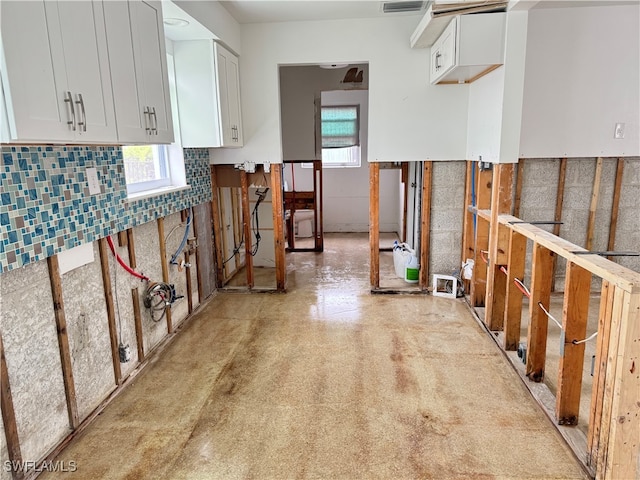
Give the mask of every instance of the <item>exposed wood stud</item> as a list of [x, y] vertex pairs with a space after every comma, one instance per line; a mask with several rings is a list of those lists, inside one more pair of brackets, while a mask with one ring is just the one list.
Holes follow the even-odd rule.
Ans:
[[126, 247], [128, 244], [128, 239], [127, 232], [123, 230], [123, 231], [118, 232], [117, 236], [118, 240], [118, 243], [120, 247]]
[[137, 267], [135, 249], [135, 240], [133, 230], [132, 228], [128, 228], [126, 232], [127, 237], [128, 257], [129, 261], [129, 265], [132, 269], [136, 269]]
[[[556, 201], [554, 217], [554, 222], [559, 222], [562, 220], [562, 216], [564, 193], [567, 164], [567, 157], [560, 159], [558, 183], [557, 186]], [[554, 256], [552, 264], [553, 279], [552, 288], [552, 292], [555, 291], [555, 275], [557, 268], [557, 257]], [[553, 225], [553, 234], [556, 236], [560, 236], [561, 225], [559, 223]]]
[[[211, 208], [211, 213], [213, 229], [216, 266], [216, 287], [221, 288], [224, 280], [222, 238], [221, 221], [219, 201], [219, 192], [217, 178], [216, 166], [211, 164], [210, 168], [212, 193]], [[200, 302], [202, 300], [202, 285], [200, 268], [198, 270], [198, 290]], [[195, 255], [198, 255], [197, 250]]]
[[140, 297], [138, 291], [138, 287], [132, 289], [132, 297], [134, 320], [137, 347], [138, 359], [139, 362], [143, 362], [145, 357], [143, 335], [142, 318], [140, 304]]
[[516, 178], [515, 192], [512, 213], [514, 217], [520, 217], [520, 213], [522, 190], [523, 185], [524, 169], [524, 165], [525, 159], [521, 157], [517, 165]]
[[508, 264], [506, 282], [506, 303], [504, 321], [504, 349], [508, 351], [517, 349], [520, 340], [521, 320], [523, 295], [514, 283], [514, 279], [524, 280], [527, 239], [522, 235], [512, 230], [510, 232]]
[[[9, 461], [18, 463], [22, 462], [22, 457], [15, 413], [11, 391], [8, 371], [2, 337], [0, 333], [0, 409], [3, 422], [4, 430]], [[21, 472], [13, 472], [13, 478], [22, 478]]]
[[98, 242], [102, 276], [106, 307], [113, 367], [115, 382], [119, 386], [123, 381], [122, 377], [119, 353], [119, 348], [118, 335], [116, 323], [113, 293], [111, 282], [109, 263], [109, 249], [106, 238], [100, 238]]
[[602, 406], [604, 394], [608, 352], [609, 347], [611, 319], [612, 321], [614, 294], [615, 288], [610, 282], [603, 280], [602, 284], [599, 314], [598, 319], [598, 336], [596, 342], [596, 362], [594, 366], [590, 414], [587, 442], [588, 463], [591, 467], [597, 462], [598, 452], [600, 445], [600, 434], [602, 418]]
[[272, 203], [274, 231], [275, 258], [276, 274], [276, 286], [279, 291], [284, 291], [286, 286], [286, 265], [285, 244], [284, 221], [283, 178], [283, 168], [282, 164], [273, 164], [271, 167], [271, 181]]
[[409, 185], [409, 162], [402, 162], [401, 171], [401, 181], [404, 187], [403, 202], [403, 216], [402, 231], [400, 236], [402, 242], [407, 242], [407, 221], [408, 207]]
[[[221, 246], [223, 257], [226, 261], [229, 249], [227, 235], [229, 227], [226, 223], [227, 219], [227, 202], [225, 198], [226, 189], [230, 192], [230, 197], [233, 202], [233, 189], [229, 187], [220, 188], [219, 204], [220, 206], [220, 218], [224, 223], [220, 226], [222, 227]], [[223, 263], [223, 277], [226, 281], [231, 275], [229, 268], [228, 263]], [[234, 217], [233, 206], [232, 207], [231, 214], [232, 218]], [[236, 264], [235, 272], [239, 268], [239, 264]]]
[[624, 292], [618, 341], [614, 346], [618, 358], [615, 369], [611, 376], [607, 375], [607, 380], [613, 379], [611, 414], [608, 418], [610, 426], [605, 476], [612, 479], [635, 478], [640, 478], [640, 436], [638, 426], [640, 414], [640, 293], [631, 294]]
[[[164, 222], [164, 217], [157, 218], [158, 235], [159, 241], [160, 254], [163, 282], [170, 283], [166, 248]], [[173, 328], [170, 307], [165, 307], [166, 312], [165, 316], [167, 324], [167, 329], [168, 333], [173, 333]]]
[[596, 161], [596, 168], [594, 177], [592, 193], [588, 220], [586, 240], [585, 246], [586, 250], [591, 250], [593, 246], [594, 235], [595, 231], [595, 224], [597, 207], [599, 196], [602, 172], [603, 162], [602, 157], [598, 157]]
[[[473, 204], [472, 194], [473, 188], [472, 182], [477, 163], [472, 161], [466, 161], [465, 188], [463, 216], [463, 232], [461, 258], [461, 262], [464, 263], [469, 259], [473, 259], [475, 250], [474, 226], [473, 215], [468, 209], [468, 206]], [[470, 291], [470, 280], [463, 280], [465, 293]]]
[[377, 289], [380, 287], [379, 242], [379, 165], [375, 162], [369, 163], [370, 181], [370, 190], [369, 227], [370, 249], [370, 281], [372, 289]]
[[420, 269], [419, 286], [421, 290], [426, 291], [429, 284], [430, 237], [431, 219], [432, 188], [433, 166], [433, 161], [423, 161], [422, 191], [421, 220], [420, 255]]
[[314, 190], [318, 197], [314, 211], [315, 227], [315, 247], [317, 251], [323, 251], [324, 247], [323, 212], [323, 175], [322, 160], [314, 160]]
[[490, 330], [503, 330], [506, 295], [506, 278], [500, 270], [500, 266], [507, 264], [507, 254], [509, 238], [507, 228], [499, 224], [497, 215], [511, 212], [512, 203], [514, 164], [498, 164], [493, 166], [493, 176], [491, 202], [491, 213], [489, 241], [488, 247], [489, 267], [487, 271], [487, 286], [485, 304], [485, 322]]
[[[234, 243], [234, 250], [236, 250], [235, 245], [240, 245], [242, 237], [241, 212], [240, 206], [241, 202], [238, 188], [230, 188], [230, 195], [232, 203], [231, 209], [232, 209], [231, 213]], [[235, 258], [236, 266], [239, 266], [241, 262], [240, 250], [237, 250], [234, 257]], [[226, 247], [224, 247], [224, 252], [226, 252]], [[222, 241], [225, 241], [224, 236]]]
[[533, 247], [533, 254], [531, 279], [531, 295], [529, 305], [529, 320], [527, 350], [526, 375], [531, 381], [542, 382], [544, 378], [548, 324], [549, 320], [538, 304], [541, 303], [549, 310], [550, 297], [552, 278], [551, 266], [553, 253], [536, 242]]
[[578, 421], [581, 392], [585, 345], [584, 343], [575, 344], [571, 342], [585, 339], [587, 332], [587, 326], [591, 280], [592, 276], [590, 272], [571, 262], [567, 262], [562, 323], [564, 334], [564, 342], [563, 353], [560, 357], [556, 401], [556, 417], [559, 424], [564, 425], [576, 425]]
[[[620, 201], [622, 181], [623, 180], [624, 158], [617, 158], [616, 173], [613, 196], [609, 232], [608, 244], [607, 251], [615, 251], [615, 243]], [[615, 258], [609, 255], [608, 259], [612, 260]]]
[[[487, 280], [487, 272], [488, 266], [484, 263], [481, 253], [484, 250], [488, 250], [489, 238], [489, 223], [481, 220], [477, 215], [475, 219], [476, 236], [474, 258], [474, 266], [470, 297], [472, 306], [475, 307], [480, 307], [485, 305], [485, 301]], [[476, 202], [478, 209], [489, 209], [491, 205], [492, 177], [493, 177], [491, 169], [479, 170], [477, 177]]]
[[621, 336], [622, 313], [626, 292], [619, 288], [615, 288], [612, 308], [611, 323], [609, 329], [609, 341], [606, 362], [606, 370], [604, 373], [604, 387], [600, 427], [599, 446], [597, 453], [596, 466], [597, 478], [607, 478], [606, 473], [608, 462], [612, 424], [612, 415], [614, 407], [614, 397], [616, 385], [616, 379], [617, 365], [619, 360], [618, 355], [618, 347]]
[[254, 285], [254, 279], [252, 249], [252, 236], [250, 224], [249, 186], [249, 184], [246, 171], [242, 170], [240, 173], [242, 193], [242, 203], [243, 223], [245, 243], [245, 264], [247, 279], [247, 285], [250, 290]]
[[191, 271], [190, 260], [190, 256], [188, 248], [184, 252], [185, 269], [186, 291], [187, 295], [188, 313], [192, 313], [193, 309], [193, 301], [192, 284]]

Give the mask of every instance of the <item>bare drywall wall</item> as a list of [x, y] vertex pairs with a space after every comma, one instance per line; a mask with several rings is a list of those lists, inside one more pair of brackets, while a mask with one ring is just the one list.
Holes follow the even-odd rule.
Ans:
[[94, 241], [94, 261], [62, 275], [62, 287], [69, 342], [79, 418], [82, 420], [90, 414], [116, 385], [113, 367], [107, 315], [99, 254], [97, 245]]
[[[527, 158], [608, 156], [640, 156], [640, 26], [640, 5], [568, 8], [536, 8], [529, 11], [529, 17], [520, 156]], [[615, 125], [618, 121], [626, 124], [624, 139], [614, 139]]]
[[467, 86], [453, 89], [430, 85], [428, 78], [428, 49], [411, 49], [408, 40], [416, 27], [416, 18], [409, 16], [383, 18], [253, 24], [242, 25], [242, 55], [240, 59], [242, 110], [245, 145], [242, 149], [211, 149], [210, 154], [214, 163], [240, 163], [247, 161], [278, 163], [282, 160], [278, 71], [279, 66], [329, 63], [334, 62], [358, 63], [369, 62], [370, 117], [369, 128], [369, 160], [374, 161], [415, 161], [427, 159], [462, 159], [466, 153]]
[[471, 160], [497, 163], [500, 158], [500, 146], [502, 127], [502, 116], [504, 81], [504, 66], [497, 69], [469, 85], [469, 102], [467, 136], [467, 159]]
[[70, 432], [52, 299], [47, 263], [42, 261], [0, 275], [0, 327], [2, 334], [23, 460], [37, 461]]

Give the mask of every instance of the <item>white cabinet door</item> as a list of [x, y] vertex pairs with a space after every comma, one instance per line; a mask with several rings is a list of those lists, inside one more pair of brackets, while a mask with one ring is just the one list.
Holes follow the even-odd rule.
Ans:
[[108, 143], [116, 141], [115, 121], [106, 47], [106, 38], [100, 5], [92, 2], [15, 1], [17, 2], [0, 2], [2, 42], [2, 81], [9, 125], [9, 136], [2, 141], [25, 142], [99, 142]]
[[110, 59], [111, 76], [113, 85], [119, 141], [123, 143], [142, 143], [163, 144], [172, 143], [174, 138], [170, 102], [164, 35], [160, 3], [135, 0], [128, 1], [104, 1], [104, 8]]
[[[113, 142], [117, 140], [113, 103], [103, 11], [101, 2], [81, 1], [62, 1], [57, 2], [61, 44], [67, 76], [67, 89], [71, 92], [75, 105], [77, 132], [76, 140], [96, 142]], [[52, 52], [58, 50], [59, 44], [56, 30], [52, 29], [50, 33]], [[52, 2], [47, 2], [47, 6], [57, 6]]]
[[217, 74], [218, 78], [220, 105], [220, 112], [222, 131], [223, 147], [239, 147], [243, 145], [242, 140], [242, 132], [240, 106], [239, 79], [238, 58], [219, 44], [216, 45]]
[[152, 143], [172, 143], [174, 139], [169, 90], [164, 33], [161, 6], [160, 2], [138, 1], [129, 1], [130, 6], [134, 44], [134, 53], [136, 57], [136, 75], [141, 77], [143, 93], [151, 125]]
[[435, 83], [439, 79], [450, 72], [456, 63], [456, 43], [457, 17], [454, 17], [448, 26], [431, 48], [431, 83]]
[[220, 45], [210, 40], [196, 40], [174, 42], [174, 57], [182, 142], [184, 147], [243, 147], [243, 138], [239, 86], [238, 58]]

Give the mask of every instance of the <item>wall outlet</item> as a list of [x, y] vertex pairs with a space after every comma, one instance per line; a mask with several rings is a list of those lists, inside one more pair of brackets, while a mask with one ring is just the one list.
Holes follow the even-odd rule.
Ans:
[[616, 139], [622, 139], [624, 138], [625, 130], [625, 123], [617, 123], [615, 124], [614, 137]]
[[86, 174], [88, 185], [90, 195], [100, 194], [100, 183], [98, 178], [97, 169], [92, 167], [86, 169]]
[[129, 344], [125, 345], [121, 344], [119, 346], [119, 352], [120, 362], [122, 363], [126, 363], [130, 361], [131, 359], [131, 350]]

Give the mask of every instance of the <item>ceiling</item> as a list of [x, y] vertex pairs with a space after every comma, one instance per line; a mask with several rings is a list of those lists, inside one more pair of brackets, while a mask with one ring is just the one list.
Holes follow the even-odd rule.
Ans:
[[382, 13], [382, 2], [377, 0], [290, 0], [286, 1], [268, 0], [228, 0], [220, 2], [235, 19], [241, 24], [298, 21], [345, 19], [356, 18], [391, 17], [402, 15], [424, 16], [425, 10], [408, 13]]

